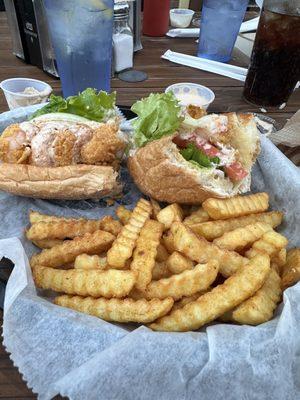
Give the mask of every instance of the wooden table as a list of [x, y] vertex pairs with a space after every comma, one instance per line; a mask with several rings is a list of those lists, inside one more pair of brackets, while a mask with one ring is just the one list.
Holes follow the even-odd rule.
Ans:
[[[144, 71], [148, 74], [148, 81], [132, 84], [123, 82], [115, 77], [112, 81], [112, 88], [117, 90], [117, 103], [121, 105], [130, 105], [136, 100], [147, 95], [151, 92], [162, 92], [168, 85], [178, 82], [193, 82], [208, 86], [216, 93], [216, 99], [209, 110], [214, 112], [243, 111], [260, 112], [259, 108], [246, 103], [242, 97], [243, 82], [202, 71], [174, 64], [159, 58], [167, 49], [188, 54], [195, 54], [196, 50], [195, 39], [145, 38], [143, 40], [144, 49], [135, 55], [135, 68]], [[5, 14], [3, 11], [0, 15], [0, 81], [12, 77], [29, 77], [43, 80], [49, 83], [53, 88], [55, 93], [60, 92], [60, 81], [48, 75], [34, 66], [28, 65], [15, 57], [12, 53], [11, 41]], [[13, 365], [1, 344], [0, 346], [0, 399], [31, 399], [36, 397], [26, 386], [17, 370]], [[291, 97], [286, 108], [282, 110], [272, 109], [267, 115], [275, 119], [281, 127], [298, 109], [300, 104], [300, 91], [298, 90]], [[7, 105], [4, 96], [0, 92], [0, 112], [7, 111]], [[235, 53], [232, 62], [241, 66], [245, 66], [240, 55]], [[291, 157], [297, 150], [284, 149], [285, 153]]]

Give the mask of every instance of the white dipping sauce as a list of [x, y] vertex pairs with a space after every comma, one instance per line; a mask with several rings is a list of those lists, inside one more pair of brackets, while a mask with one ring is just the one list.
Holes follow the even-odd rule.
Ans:
[[200, 107], [207, 104], [209, 102], [208, 101], [205, 97], [189, 92], [187, 93], [181, 92], [177, 93], [175, 93], [176, 98], [178, 99], [181, 105], [185, 106], [192, 105]]

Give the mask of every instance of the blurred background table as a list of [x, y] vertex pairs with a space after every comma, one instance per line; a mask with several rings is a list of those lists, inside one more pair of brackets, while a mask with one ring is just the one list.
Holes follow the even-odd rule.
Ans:
[[[228, 112], [232, 111], [241, 112], [262, 112], [259, 108], [245, 102], [242, 97], [243, 86], [242, 82], [211, 73], [174, 64], [159, 57], [168, 49], [182, 53], [194, 55], [196, 51], [195, 39], [171, 38], [165, 37], [161, 38], [143, 37], [143, 49], [135, 55], [134, 64], [135, 69], [145, 71], [148, 75], [148, 80], [138, 83], [126, 83], [114, 77], [112, 81], [112, 88], [117, 91], [117, 104], [129, 106], [136, 100], [146, 96], [151, 92], [162, 92], [168, 85], [178, 82], [195, 82], [209, 87], [216, 93], [216, 98], [210, 109], [211, 112]], [[50, 84], [56, 94], [61, 94], [60, 81], [48, 75], [36, 67], [24, 63], [12, 54], [11, 40], [5, 13], [0, 11], [0, 81], [13, 77], [28, 77], [43, 80]], [[17, 370], [13, 365], [4, 349], [0, 343], [0, 399], [14, 399], [25, 400], [37, 397], [26, 386]], [[280, 127], [300, 108], [300, 90], [297, 90], [291, 97], [287, 105], [283, 110], [275, 109], [270, 110], [266, 115], [274, 119]], [[281, 147], [284, 153], [298, 165], [300, 165], [300, 148], [292, 149]], [[243, 67], [247, 66], [245, 58], [240, 52], [234, 52], [232, 63]], [[4, 95], [0, 92], [0, 113], [8, 110]], [[258, 13], [249, 13], [248, 17], [254, 17]], [[0, 312], [0, 320], [2, 326], [2, 316]]]

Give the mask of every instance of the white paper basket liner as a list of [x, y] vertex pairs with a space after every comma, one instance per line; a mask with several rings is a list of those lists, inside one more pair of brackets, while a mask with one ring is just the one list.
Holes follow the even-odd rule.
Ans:
[[[23, 231], [28, 221], [28, 210], [33, 209], [58, 215], [96, 217], [108, 212], [113, 214], [113, 208], [101, 208], [99, 204], [81, 203], [79, 209], [74, 202], [52, 202], [22, 198], [0, 192], [0, 211], [2, 218], [0, 238], [14, 237], [10, 239], [0, 240], [0, 258], [7, 257], [15, 263], [15, 267], [7, 285], [5, 303], [5, 312], [3, 328], [4, 345], [30, 388], [43, 400], [49, 399], [58, 394], [77, 400], [116, 400], [148, 399], [171, 400], [177, 399], [228, 400], [246, 399], [253, 400], [298, 400], [300, 395], [300, 284], [288, 289], [284, 296], [284, 305], [279, 306], [276, 319], [256, 327], [242, 326], [218, 323], [203, 329], [199, 332], [183, 333], [160, 333], [135, 325], [124, 325], [108, 323], [99, 319], [57, 306], [36, 293], [26, 255], [30, 256], [35, 248], [23, 239]], [[253, 172], [253, 191], [263, 190], [269, 192], [272, 208], [286, 211], [282, 232], [290, 239], [289, 246], [300, 246], [300, 171], [266, 138], [262, 136], [262, 152]], [[132, 206], [140, 193], [131, 185], [125, 200]], [[10, 119], [10, 123], [26, 116], [26, 112], [20, 117]]]

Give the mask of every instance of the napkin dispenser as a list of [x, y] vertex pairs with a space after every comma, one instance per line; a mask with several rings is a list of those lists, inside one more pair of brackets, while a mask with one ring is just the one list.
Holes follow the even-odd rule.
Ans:
[[43, 4], [43, 0], [4, 0], [8, 22], [10, 28], [13, 44], [13, 53], [18, 57], [30, 64], [35, 65], [51, 75], [58, 76], [56, 67], [55, 58], [50, 38]]

